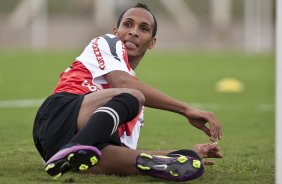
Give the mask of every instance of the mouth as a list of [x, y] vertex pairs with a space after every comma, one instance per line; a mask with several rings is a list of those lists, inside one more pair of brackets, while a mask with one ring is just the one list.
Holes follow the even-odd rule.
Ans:
[[139, 47], [139, 45], [133, 41], [129, 40], [125, 40], [124, 43], [126, 48], [129, 49], [134, 49]]

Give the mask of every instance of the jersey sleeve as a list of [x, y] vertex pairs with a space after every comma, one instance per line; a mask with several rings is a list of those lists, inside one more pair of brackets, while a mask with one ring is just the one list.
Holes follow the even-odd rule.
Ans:
[[125, 49], [123, 44], [117, 37], [113, 35], [108, 34], [101, 37], [98, 37], [92, 40], [90, 43], [79, 57], [77, 57], [77, 61], [78, 61], [82, 62], [85, 66], [91, 73], [93, 77], [93, 78], [97, 78], [113, 71], [123, 71], [128, 73], [130, 72], [130, 68], [128, 63], [126, 49]]

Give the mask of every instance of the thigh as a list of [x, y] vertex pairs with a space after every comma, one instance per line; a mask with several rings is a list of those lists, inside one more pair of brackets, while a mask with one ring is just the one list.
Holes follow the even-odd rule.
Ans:
[[111, 89], [106, 89], [96, 92], [90, 93], [86, 95], [85, 96], [80, 107], [80, 108], [77, 121], [77, 127], [78, 131], [85, 126], [88, 121], [97, 108], [101, 107], [103, 105], [114, 97], [122, 93], [135, 93], [132, 91], [136, 91], [134, 89], [122, 88], [109, 88]]

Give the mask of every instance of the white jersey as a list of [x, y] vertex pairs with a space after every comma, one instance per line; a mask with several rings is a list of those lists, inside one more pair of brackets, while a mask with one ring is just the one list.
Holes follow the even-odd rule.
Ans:
[[[61, 77], [53, 93], [66, 92], [78, 94], [85, 94], [90, 92], [94, 92], [108, 88], [110, 88], [110, 86], [105, 79], [104, 75], [113, 71], [123, 71], [128, 73], [135, 78], [135, 73], [130, 67], [128, 61], [126, 49], [121, 41], [114, 35], [110, 34], [105, 35], [100, 37], [95, 38], [89, 43], [81, 54], [81, 55], [77, 57], [75, 62], [61, 74]], [[118, 132], [120, 136], [121, 142], [130, 148], [136, 149], [139, 136], [140, 132], [140, 127], [143, 126], [143, 109], [140, 114], [134, 119], [130, 122], [124, 124], [118, 128]]]

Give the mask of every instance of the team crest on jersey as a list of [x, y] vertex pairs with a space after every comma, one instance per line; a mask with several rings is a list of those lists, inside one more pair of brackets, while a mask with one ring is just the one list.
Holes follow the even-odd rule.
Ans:
[[103, 58], [99, 48], [98, 46], [98, 42], [99, 38], [95, 38], [97, 39], [94, 39], [92, 43], [92, 47], [94, 54], [95, 55], [99, 65], [99, 67], [102, 71], [103, 70], [105, 69], [105, 62]]

